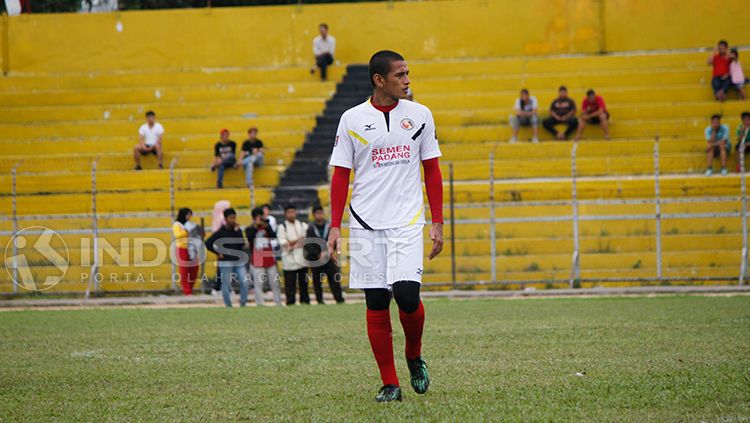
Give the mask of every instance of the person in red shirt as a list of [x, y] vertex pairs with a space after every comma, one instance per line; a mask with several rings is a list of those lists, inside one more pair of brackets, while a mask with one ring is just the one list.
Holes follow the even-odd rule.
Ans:
[[264, 216], [263, 208], [259, 207], [252, 210], [251, 214], [253, 219], [253, 224], [246, 228], [245, 233], [252, 250], [252, 256], [250, 264], [254, 285], [255, 301], [258, 306], [263, 305], [263, 286], [266, 281], [270, 285], [273, 295], [274, 303], [278, 306], [282, 306], [278, 271], [276, 265], [276, 259], [271, 242], [277, 236]]
[[730, 72], [730, 65], [731, 59], [728, 53], [728, 42], [724, 40], [720, 40], [707, 61], [708, 64], [713, 66], [712, 79], [712, 86], [716, 100], [723, 102], [726, 98], [726, 93], [730, 87], [731, 83]]
[[605, 103], [602, 97], [597, 95], [593, 89], [589, 89], [582, 103], [582, 113], [579, 118], [578, 131], [575, 140], [579, 140], [587, 123], [592, 124], [599, 124], [603, 131], [605, 139], [609, 140], [609, 130], [608, 126], [609, 112], [607, 111]]

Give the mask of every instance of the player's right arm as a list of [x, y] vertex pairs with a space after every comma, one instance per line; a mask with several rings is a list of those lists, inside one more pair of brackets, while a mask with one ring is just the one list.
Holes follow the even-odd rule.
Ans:
[[330, 166], [334, 166], [334, 170], [331, 180], [330, 194], [331, 196], [331, 228], [329, 232], [328, 245], [328, 249], [334, 262], [337, 263], [341, 245], [340, 239], [341, 235], [340, 229], [345, 205], [348, 195], [350, 174], [353, 167], [355, 150], [354, 145], [348, 134], [347, 122], [347, 114], [345, 113], [340, 120], [330, 162]]

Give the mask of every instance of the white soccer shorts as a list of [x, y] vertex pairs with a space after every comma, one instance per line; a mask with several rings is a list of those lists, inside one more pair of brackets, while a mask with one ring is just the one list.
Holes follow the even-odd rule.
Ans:
[[423, 270], [423, 255], [424, 251], [423, 238], [423, 224], [414, 224], [401, 228], [378, 230], [369, 230], [354, 228], [350, 229], [349, 245], [350, 261], [350, 274], [349, 287], [357, 289], [378, 288], [384, 288], [389, 289], [394, 282], [407, 280], [421, 283]]

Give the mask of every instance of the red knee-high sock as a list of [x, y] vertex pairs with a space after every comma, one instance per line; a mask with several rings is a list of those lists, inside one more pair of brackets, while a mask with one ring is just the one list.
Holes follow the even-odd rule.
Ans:
[[380, 372], [382, 381], [384, 385], [399, 385], [398, 379], [395, 367], [392, 337], [392, 331], [389, 310], [371, 310], [367, 309], [367, 328], [370, 344]]
[[399, 315], [402, 326], [404, 330], [406, 342], [405, 345], [405, 354], [407, 359], [412, 360], [418, 358], [421, 354], [421, 342], [425, 318], [424, 308], [421, 300], [417, 310], [412, 313], [406, 313], [400, 310], [399, 311]]

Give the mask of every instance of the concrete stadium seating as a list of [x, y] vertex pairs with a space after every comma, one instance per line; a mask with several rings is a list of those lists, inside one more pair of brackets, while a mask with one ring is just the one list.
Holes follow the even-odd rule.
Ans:
[[[570, 216], [570, 205], [536, 205], [530, 202], [570, 200], [571, 142], [555, 142], [540, 128], [541, 144], [530, 144], [531, 130], [523, 127], [518, 144], [510, 144], [509, 114], [519, 89], [526, 86], [538, 98], [542, 116], [562, 83], [579, 105], [587, 88], [593, 88], [606, 99], [611, 115], [611, 141], [603, 141], [599, 127], [589, 126], [578, 148], [579, 199], [654, 199], [653, 141], [659, 135], [663, 197], [696, 201], [662, 205], [662, 213], [738, 213], [741, 204], [736, 200], [704, 201], [702, 197], [738, 197], [738, 175], [704, 177], [703, 130], [711, 113], [722, 113], [733, 132], [748, 103], [733, 100], [723, 104], [713, 102], [704, 53], [658, 54], [466, 60], [410, 63], [415, 99], [433, 110], [441, 143], [443, 174], [447, 181], [449, 163], [454, 164], [456, 219], [468, 221], [456, 226], [457, 281], [488, 281], [490, 277], [490, 225], [469, 221], [489, 217], [489, 153], [494, 150], [495, 195], [498, 218]], [[256, 171], [256, 203], [266, 202], [332, 93], [336, 82], [317, 82], [303, 67], [265, 70], [165, 71], [113, 74], [20, 75], [0, 79], [0, 214], [10, 216], [11, 169], [17, 165], [17, 204], [22, 226], [44, 225], [58, 230], [90, 228], [90, 218], [58, 219], [55, 214], [90, 213], [91, 162], [97, 160], [98, 213], [161, 212], [163, 218], [111, 217], [101, 219], [102, 237], [115, 246], [135, 232], [131, 228], [154, 229], [149, 235], [169, 244], [170, 234], [155, 230], [170, 226], [169, 171], [156, 169], [155, 157], [144, 157], [144, 171], [132, 171], [132, 149], [144, 112], [153, 109], [165, 129], [165, 166], [175, 159], [176, 207], [188, 206], [204, 217], [217, 200], [227, 199], [240, 209], [240, 222], [247, 225], [249, 196], [240, 171], [228, 171], [224, 190], [213, 189], [216, 175], [208, 170], [219, 129], [227, 127], [239, 145], [249, 126], [257, 126], [267, 147], [266, 165]], [[692, 219], [665, 218], [662, 223], [665, 276], [677, 278], [706, 277], [733, 279], [738, 276], [741, 244], [741, 220], [735, 216]], [[498, 281], [533, 280], [536, 287], [559, 286], [570, 274], [573, 241], [571, 221], [495, 223]], [[582, 278], [653, 277], [656, 269], [654, 219], [637, 219], [621, 221], [588, 220], [580, 222]], [[146, 281], [109, 281], [109, 273], [122, 273], [109, 256], [104, 255], [102, 290], [162, 290], [171, 287], [171, 264], [144, 269], [132, 264], [133, 273], [144, 272]], [[72, 263], [65, 280], [51, 291], [80, 291], [85, 289], [85, 252], [81, 248], [81, 235], [64, 234]], [[605, 205], [581, 204], [581, 216], [655, 213], [652, 203]], [[425, 283], [443, 283], [451, 280], [450, 242], [441, 256], [426, 266]], [[0, 273], [0, 292], [12, 291], [10, 276]], [[332, 68], [331, 81], [342, 79], [343, 67]], [[328, 187], [319, 187], [319, 198], [328, 205]], [[10, 220], [0, 221], [0, 230], [11, 231]], [[39, 266], [36, 275], [54, 271]], [[445, 216], [449, 217], [447, 188]], [[728, 167], [734, 172], [734, 154]], [[10, 237], [0, 237], [3, 247]], [[53, 215], [39, 220], [35, 215]]]

